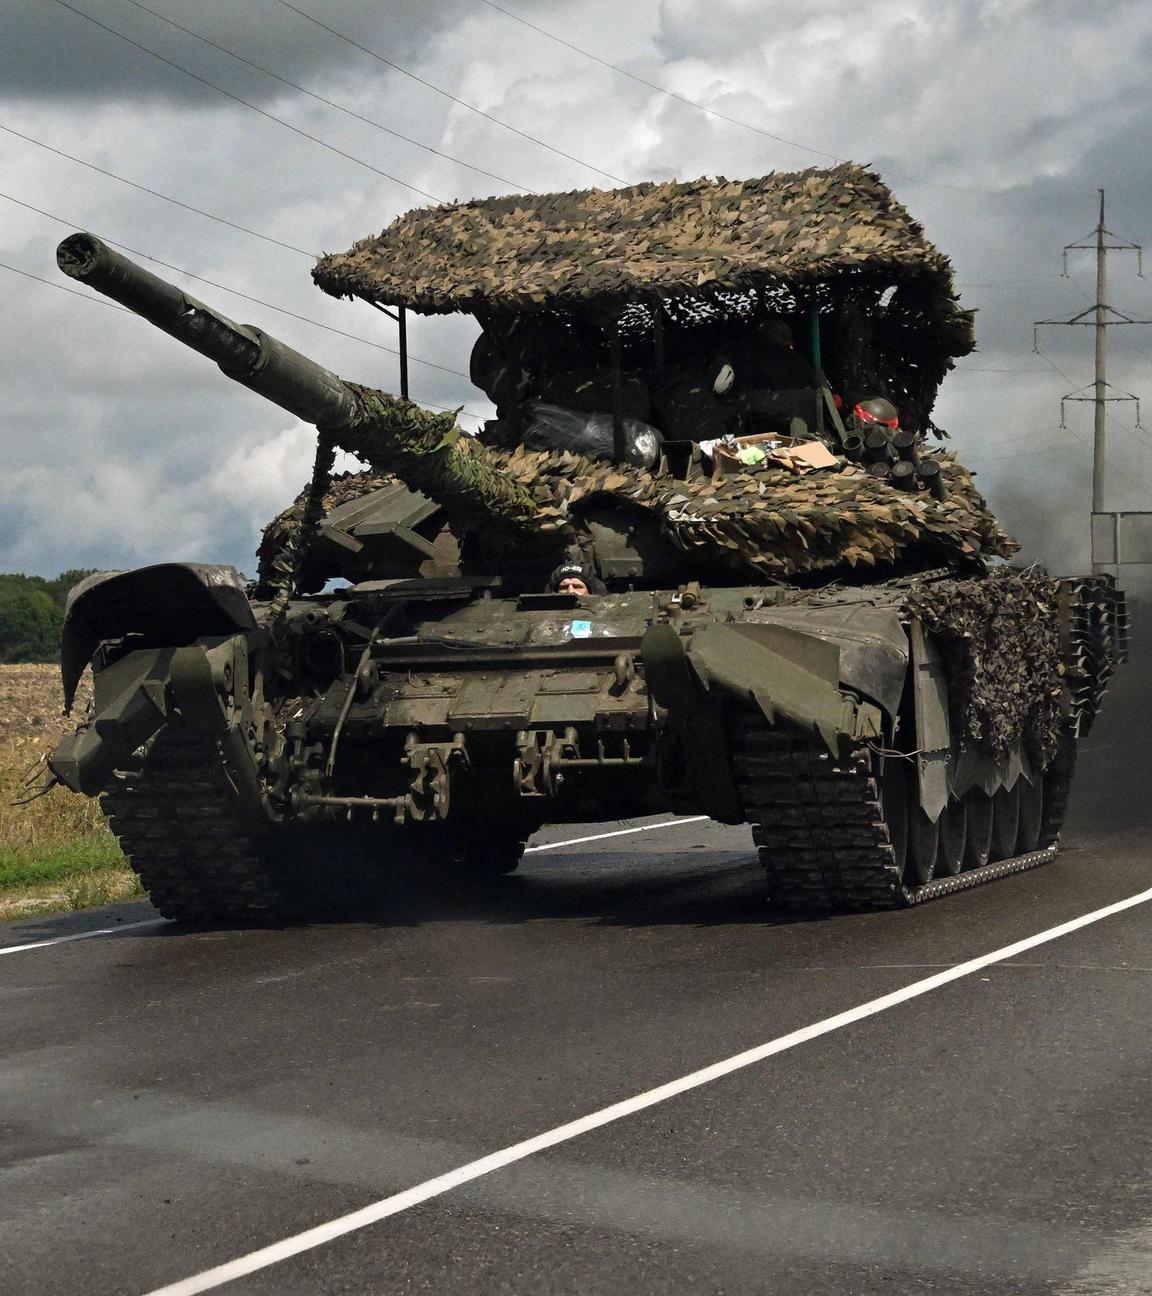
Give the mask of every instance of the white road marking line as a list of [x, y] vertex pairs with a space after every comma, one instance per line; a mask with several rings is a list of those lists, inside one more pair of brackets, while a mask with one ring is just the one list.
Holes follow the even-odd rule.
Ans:
[[167, 924], [168, 919], [158, 918], [153, 920], [147, 920], [53, 938], [37, 942], [0, 948], [0, 955], [39, 949], [47, 947], [130, 930]]
[[[44, 948], [56, 945], [129, 930], [166, 924], [168, 920], [160, 918], [53, 938], [37, 942], [0, 948], [0, 954], [7, 954]], [[526, 852], [549, 850], [634, 833], [673, 827], [683, 824], [705, 821], [710, 816], [691, 816], [668, 821], [540, 845], [526, 848]]]
[[715, 1081], [795, 1047], [881, 1013], [991, 966], [1136, 906], [1152, 901], [1152, 889], [1147, 890], [963, 963], [885, 995], [792, 1032], [496, 1152], [355, 1211], [185, 1279], [152, 1291], [146, 1296], [196, 1296], [367, 1227], [533, 1155]]
[[709, 816], [699, 815], [685, 817], [663, 822], [607, 832], [563, 841], [527, 847], [525, 853], [555, 849], [630, 834], [666, 828], [676, 827], [684, 824], [707, 821]]

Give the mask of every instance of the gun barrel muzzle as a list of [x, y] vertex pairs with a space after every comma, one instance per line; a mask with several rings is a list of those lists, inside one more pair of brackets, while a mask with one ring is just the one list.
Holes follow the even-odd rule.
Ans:
[[138, 265], [91, 234], [77, 232], [60, 242], [56, 254], [60, 270], [122, 305], [217, 364], [226, 375], [307, 422], [335, 429], [347, 425], [356, 412], [356, 397], [349, 387], [336, 375], [256, 327], [238, 324], [165, 280]]

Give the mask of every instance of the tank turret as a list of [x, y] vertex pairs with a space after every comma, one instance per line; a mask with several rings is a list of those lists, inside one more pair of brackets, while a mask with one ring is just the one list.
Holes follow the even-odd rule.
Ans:
[[[942, 462], [948, 489], [937, 498], [896, 489], [848, 461], [836, 472], [686, 479], [560, 450], [495, 449], [464, 433], [451, 413], [437, 413], [380, 390], [345, 381], [260, 329], [233, 321], [84, 233], [63, 240], [56, 256], [64, 272], [110, 297], [218, 364], [224, 374], [319, 428], [331, 442], [442, 505], [463, 527], [508, 540], [531, 535], [552, 544], [594, 544], [597, 530], [622, 577], [665, 579], [671, 554], [697, 577], [723, 570], [775, 578], [859, 568], [962, 566], [1015, 551], [961, 465], [945, 457]], [[624, 530], [644, 537], [635, 553], [617, 540]]]

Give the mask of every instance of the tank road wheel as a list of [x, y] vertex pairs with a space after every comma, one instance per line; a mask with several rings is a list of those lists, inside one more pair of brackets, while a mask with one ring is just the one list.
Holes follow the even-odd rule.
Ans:
[[1020, 780], [1010, 789], [1001, 787], [993, 797], [993, 827], [992, 860], [996, 861], [1011, 858], [1016, 854], [1016, 842], [1019, 834], [1020, 810]]
[[[1019, 785], [992, 798], [976, 787], [948, 804], [936, 823], [929, 820], [920, 801], [918, 772], [912, 760], [891, 757], [879, 763], [875, 749], [867, 746], [845, 755], [831, 755], [820, 744], [786, 736], [754, 714], [741, 716], [733, 745], [733, 773], [766, 877], [770, 902], [781, 911], [814, 915], [915, 905], [1044, 863], [1048, 856], [1037, 852], [1015, 859], [1021, 821]], [[1045, 796], [1041, 835], [1058, 823], [1058, 811]], [[1003, 867], [990, 862], [1009, 859]]]
[[980, 868], [987, 864], [991, 857], [993, 838], [993, 801], [981, 788], [972, 787], [965, 796], [967, 815], [967, 831], [964, 856], [964, 869]]
[[1038, 774], [1034, 782], [1030, 782], [1022, 776], [1017, 783], [1019, 806], [1019, 828], [1016, 846], [1016, 854], [1026, 854], [1035, 851], [1040, 847], [1044, 822], [1044, 783], [1043, 776]]
[[148, 744], [137, 768], [122, 772], [99, 800], [111, 827], [156, 909], [166, 917], [188, 922], [226, 921], [267, 925], [281, 920], [285, 899], [273, 852], [266, 849], [265, 838], [246, 829], [237, 817], [234, 796], [226, 780], [216, 747], [209, 735], [186, 730], [164, 729]]
[[940, 815], [939, 826], [940, 843], [936, 861], [936, 876], [952, 876], [960, 872], [964, 866], [967, 834], [967, 805], [963, 798], [951, 798]]

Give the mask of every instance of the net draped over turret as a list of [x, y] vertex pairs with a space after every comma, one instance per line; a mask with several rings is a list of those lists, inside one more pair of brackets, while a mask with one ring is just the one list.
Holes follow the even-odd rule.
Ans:
[[[870, 568], [908, 569], [977, 563], [1014, 552], [965, 471], [950, 455], [935, 458], [940, 489], [900, 489], [873, 465], [893, 453], [851, 452], [843, 422], [822, 391], [848, 406], [859, 397], [888, 396], [915, 442], [909, 458], [922, 448], [939, 382], [957, 357], [973, 347], [972, 314], [957, 304], [950, 265], [875, 174], [847, 163], [832, 170], [770, 175], [757, 180], [643, 184], [624, 189], [486, 199], [411, 212], [346, 252], [322, 257], [313, 274], [325, 292], [424, 313], [469, 312], [484, 329], [473, 353], [473, 378], [496, 403], [498, 415], [476, 439], [462, 433], [451, 418], [360, 388], [360, 410], [336, 441], [371, 465], [366, 487], [387, 470], [444, 505], [458, 527], [513, 555], [529, 534], [552, 548], [596, 548], [590, 518], [609, 504], [632, 515], [651, 543], [670, 555], [655, 567], [776, 579]], [[798, 472], [779, 466], [725, 476], [691, 469], [693, 444], [776, 429], [825, 439], [839, 460], [836, 471]], [[599, 420], [602, 428], [651, 427], [664, 452], [637, 464], [621, 453], [592, 456], [564, 440], [564, 427]], [[805, 389], [781, 392], [757, 342], [765, 321], [785, 322], [796, 343], [789, 363], [813, 375]], [[733, 361], [735, 390], [717, 394], [717, 375]], [[554, 410], [567, 417], [549, 437], [540, 434]], [[292, 519], [276, 521], [267, 552]]]
[[648, 183], [621, 189], [493, 198], [412, 211], [377, 236], [359, 241], [348, 252], [322, 257], [312, 275], [324, 292], [432, 313], [470, 311], [483, 321], [561, 315], [618, 320], [625, 340], [652, 333], [658, 316], [687, 332], [723, 322], [750, 321], [765, 314], [790, 315], [814, 305], [837, 338], [839, 369], [828, 372], [850, 384], [881, 388], [913, 424], [926, 428], [938, 386], [954, 358], [968, 354], [974, 346], [973, 315], [956, 301], [951, 265], [875, 174], [851, 163], [830, 170], [776, 173], [755, 180]]

